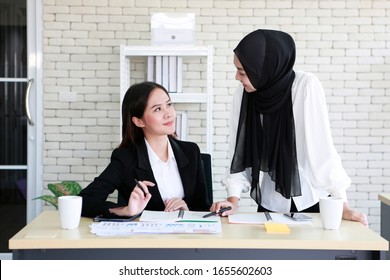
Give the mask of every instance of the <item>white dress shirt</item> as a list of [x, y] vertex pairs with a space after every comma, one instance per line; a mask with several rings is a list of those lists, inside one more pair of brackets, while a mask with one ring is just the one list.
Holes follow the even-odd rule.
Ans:
[[163, 201], [165, 202], [167, 199], [178, 198], [184, 199], [184, 189], [182, 183], [173, 151], [170, 143], [167, 138], [168, 146], [168, 160], [165, 162], [160, 159], [152, 149], [146, 139], [145, 140], [148, 154], [152, 170], [157, 183], [158, 183], [158, 188]]
[[[298, 211], [308, 208], [318, 202], [320, 197], [330, 195], [343, 198], [347, 202], [346, 189], [351, 185], [351, 180], [342, 165], [341, 159], [334, 146], [328, 116], [327, 108], [324, 91], [320, 82], [316, 76], [311, 73], [296, 71], [296, 76], [292, 88], [292, 97], [296, 139], [297, 159], [302, 192], [302, 196], [292, 197]], [[290, 212], [291, 200], [285, 198], [279, 193], [275, 191], [275, 184], [268, 174], [260, 171], [260, 176], [262, 199], [262, 206], [272, 211], [279, 212]], [[240, 173], [230, 174], [230, 165], [226, 177], [221, 183], [227, 187], [228, 197], [232, 196], [240, 198], [241, 193], [249, 191], [251, 184], [251, 167]], [[237, 129], [243, 90], [241, 84], [234, 95], [230, 123], [230, 163], [234, 153]]]

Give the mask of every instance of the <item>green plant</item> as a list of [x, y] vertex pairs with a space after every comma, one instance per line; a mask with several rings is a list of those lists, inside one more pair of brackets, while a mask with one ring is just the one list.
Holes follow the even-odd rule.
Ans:
[[48, 189], [55, 195], [43, 195], [35, 198], [32, 200], [40, 199], [45, 201], [49, 203], [55, 207], [57, 210], [58, 208], [58, 198], [59, 196], [70, 195], [78, 195], [82, 189], [79, 183], [72, 181], [65, 181], [61, 182], [52, 184], [48, 184]]

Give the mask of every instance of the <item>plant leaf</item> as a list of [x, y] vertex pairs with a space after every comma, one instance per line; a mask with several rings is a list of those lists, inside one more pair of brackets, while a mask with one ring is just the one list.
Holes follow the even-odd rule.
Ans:
[[51, 204], [52, 205], [57, 209], [58, 209], [58, 201], [57, 197], [56, 197], [49, 195], [44, 195], [37, 197], [32, 200], [40, 199], [45, 201]]
[[78, 195], [82, 189], [78, 182], [71, 181], [64, 181], [60, 183], [50, 184], [48, 184], [48, 187], [51, 192], [57, 197], [65, 195]]

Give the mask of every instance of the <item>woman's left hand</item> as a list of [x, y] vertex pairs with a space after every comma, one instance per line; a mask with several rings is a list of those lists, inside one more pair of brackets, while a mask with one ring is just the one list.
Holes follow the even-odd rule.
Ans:
[[363, 213], [358, 212], [354, 210], [349, 207], [348, 203], [344, 203], [343, 208], [343, 216], [342, 216], [344, 220], [347, 220], [359, 222], [366, 226], [368, 226], [368, 223], [366, 215]]
[[173, 198], [171, 199], [167, 199], [165, 202], [165, 207], [164, 211], [169, 212], [170, 212], [178, 210], [186, 210], [188, 211], [189, 209], [185, 201], [179, 198]]

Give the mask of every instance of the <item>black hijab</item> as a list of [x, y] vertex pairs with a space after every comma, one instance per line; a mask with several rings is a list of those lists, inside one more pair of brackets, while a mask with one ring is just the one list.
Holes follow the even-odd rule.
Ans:
[[295, 75], [293, 68], [295, 60], [295, 44], [291, 36], [284, 32], [271, 30], [256, 30], [243, 38], [233, 51], [241, 63], [251, 83], [257, 91], [249, 93], [244, 89], [239, 119], [235, 151], [231, 166], [231, 173], [241, 172], [248, 167], [252, 167], [251, 197], [261, 206], [261, 193], [259, 185], [259, 170], [267, 172], [275, 183], [275, 190], [288, 199], [292, 197], [301, 195], [301, 190], [297, 163], [294, 119], [293, 115], [291, 90]]

